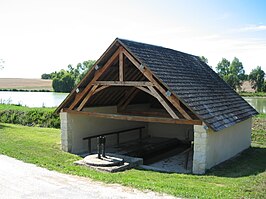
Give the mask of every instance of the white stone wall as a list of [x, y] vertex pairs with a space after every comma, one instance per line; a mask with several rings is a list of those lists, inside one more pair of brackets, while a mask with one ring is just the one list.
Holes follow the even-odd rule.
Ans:
[[72, 137], [70, 129], [72, 127], [70, 127], [68, 122], [69, 118], [68, 119], [68, 114], [64, 112], [62, 112], [60, 113], [61, 129], [61, 146], [62, 150], [67, 152], [71, 152], [72, 146]]
[[190, 139], [188, 140], [193, 140], [193, 125], [172, 124], [170, 124], [152, 123], [148, 123], [148, 127], [149, 135], [153, 137], [159, 137], [176, 138], [181, 140]]
[[209, 169], [214, 166], [234, 156], [249, 147], [251, 143], [251, 133], [252, 117], [246, 120], [239, 123], [235, 125], [222, 130], [218, 132], [215, 132], [210, 129], [206, 129], [202, 126], [194, 125], [194, 145], [193, 166], [193, 173], [197, 174], [201, 174], [205, 173], [206, 169]]
[[[60, 113], [61, 125], [61, 135], [62, 149], [65, 151], [78, 154], [78, 153], [82, 153], [88, 151], [88, 141], [82, 139], [85, 137], [91, 136], [113, 131], [143, 126], [146, 126], [146, 123], [142, 122], [129, 121], [99, 118], [92, 117], [85, 115], [65, 113]], [[138, 130], [120, 135], [120, 142], [124, 142], [128, 140], [138, 139], [139, 135]], [[107, 146], [116, 144], [117, 139], [115, 134], [111, 136], [107, 136]], [[92, 139], [92, 150], [96, 148], [96, 139]], [[145, 136], [146, 130], [143, 131], [143, 136]]]
[[206, 169], [207, 161], [206, 157], [207, 151], [207, 132], [204, 126], [196, 125], [194, 125], [194, 144], [193, 163], [193, 173], [198, 174], [204, 174]]
[[222, 130], [218, 132], [215, 132], [209, 129], [208, 132], [208, 144], [206, 158], [207, 156], [207, 161], [206, 168], [208, 169], [234, 156], [244, 150], [250, 147], [251, 143], [251, 134], [252, 122], [252, 118], [250, 118], [246, 120], [239, 123], [235, 125]]

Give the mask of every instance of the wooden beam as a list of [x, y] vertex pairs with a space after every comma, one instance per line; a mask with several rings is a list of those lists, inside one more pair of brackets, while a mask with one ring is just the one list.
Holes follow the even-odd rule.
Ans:
[[140, 67], [141, 65], [138, 61], [125, 50], [123, 48], [123, 52], [126, 57], [138, 68], [149, 81], [153, 83], [158, 90], [167, 98], [180, 113], [187, 119], [192, 119], [186, 111], [180, 106], [180, 102], [179, 101], [176, 97], [171, 94], [170, 96], [166, 96], [166, 91], [153, 77], [152, 73], [148, 70], [144, 68]]
[[98, 118], [105, 118], [121, 120], [133, 121], [152, 122], [162, 123], [175, 124], [181, 124], [198, 125], [202, 125], [202, 121], [198, 120], [194, 120], [178, 119], [167, 118], [155, 117], [136, 116], [126, 115], [114, 114], [106, 113], [90, 112], [71, 110], [67, 109], [63, 109], [63, 112], [67, 112], [72, 114], [76, 114], [85, 115]]
[[107, 86], [103, 86], [97, 87], [98, 88], [94, 91], [93, 95], [94, 95], [99, 92], [106, 88], [111, 87], [109, 86], [105, 85]]
[[87, 86], [85, 87], [80, 96], [75, 99], [70, 106], [69, 109], [73, 110], [78, 103], [84, 98], [87, 93], [91, 88], [93, 84], [107, 69], [113, 62], [117, 57], [121, 51], [122, 49], [122, 47], [119, 47], [117, 50], [105, 64], [102, 68], [95, 72], [95, 74], [93, 78]]
[[144, 87], [141, 86], [137, 87], [137, 88], [149, 94], [150, 95], [155, 97], [153, 93], [148, 89]]
[[133, 86], [137, 87], [142, 86], [151, 86], [154, 85], [150, 82], [144, 81], [122, 81], [124, 82], [118, 81], [95, 81], [94, 85], [115, 86]]
[[[134, 88], [133, 86], [127, 93], [124, 98], [121, 99], [117, 106], [119, 110], [121, 107], [124, 103], [136, 90], [135, 86]], [[139, 77], [143, 76], [142, 73], [138, 73], [134, 74], [132, 78], [134, 79], [138, 79]], [[135, 95], [137, 94], [136, 92]]]
[[171, 118], [171, 117], [167, 112], [163, 112], [147, 111], [141, 111], [129, 110], [125, 110], [123, 111], [119, 111], [120, 114], [133, 115], [137, 115], [150, 116], [165, 117]]
[[156, 90], [156, 89], [151, 86], [148, 86], [149, 89], [154, 95], [161, 104], [171, 116], [173, 119], [178, 119], [178, 117], [175, 113], [171, 108], [164, 100]]
[[85, 105], [88, 101], [93, 95], [95, 90], [97, 89], [98, 85], [94, 85], [91, 89], [89, 93], [87, 95], [83, 100], [79, 106], [78, 106], [77, 110], [80, 111], [83, 109]]
[[121, 51], [119, 54], [119, 81], [122, 81], [120, 82], [124, 81], [124, 73], [123, 58], [123, 54]]

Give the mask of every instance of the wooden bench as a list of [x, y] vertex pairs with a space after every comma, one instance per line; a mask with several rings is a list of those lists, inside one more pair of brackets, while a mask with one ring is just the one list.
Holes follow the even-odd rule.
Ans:
[[120, 137], [119, 137], [121, 133], [124, 133], [136, 130], [139, 130], [139, 139], [142, 139], [142, 129], [146, 128], [143, 125], [142, 127], [138, 127], [127, 129], [116, 131], [109, 132], [96, 135], [92, 136], [89, 136], [82, 139], [84, 140], [88, 140], [88, 150], [90, 154], [91, 152], [91, 139], [96, 138], [100, 136], [105, 136], [112, 135], [116, 134], [117, 136], [117, 145], [119, 145], [120, 141]]

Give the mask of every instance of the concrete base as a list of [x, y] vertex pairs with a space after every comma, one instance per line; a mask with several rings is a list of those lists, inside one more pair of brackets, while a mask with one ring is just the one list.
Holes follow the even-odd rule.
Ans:
[[93, 166], [106, 167], [119, 166], [124, 164], [124, 160], [121, 158], [119, 158], [111, 156], [107, 156], [99, 158], [98, 159], [98, 154], [93, 154], [88, 156], [83, 159], [83, 162], [88, 165]]
[[111, 172], [118, 172], [138, 167], [138, 166], [143, 164], [143, 160], [142, 158], [138, 158], [122, 155], [120, 155], [108, 153], [106, 155], [108, 158], [101, 160], [100, 161], [97, 157], [96, 159], [97, 154], [95, 154], [87, 156], [82, 160], [81, 160], [74, 162], [74, 164], [79, 165], [86, 166], [100, 171]]

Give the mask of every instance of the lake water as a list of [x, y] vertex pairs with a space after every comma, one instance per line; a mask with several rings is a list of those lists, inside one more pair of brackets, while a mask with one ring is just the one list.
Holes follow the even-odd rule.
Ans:
[[55, 107], [59, 105], [65, 98], [68, 94], [68, 93], [45, 92], [20, 92], [4, 91], [0, 91], [0, 103], [19, 104], [30, 107], [44, 107], [42, 106], [49, 107]]
[[[68, 94], [68, 93], [43, 92], [24, 92], [0, 91], [0, 103], [4, 103], [19, 104], [30, 107], [43, 107], [41, 106], [50, 107], [55, 107], [59, 105], [65, 98]], [[265, 113], [266, 113], [266, 98], [246, 97], [244, 99], [255, 108], [258, 112]]]
[[262, 113], [266, 113], [266, 98], [252, 97], [253, 98], [249, 97], [244, 97], [245, 100], [259, 112]]

